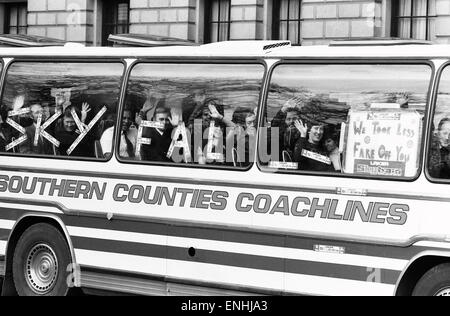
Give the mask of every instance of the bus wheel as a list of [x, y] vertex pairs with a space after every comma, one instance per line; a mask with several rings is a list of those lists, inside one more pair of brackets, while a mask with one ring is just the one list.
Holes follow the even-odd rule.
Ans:
[[450, 263], [446, 263], [437, 266], [429, 270], [419, 281], [415, 287], [413, 292], [413, 296], [450, 296]]
[[66, 272], [68, 266], [71, 262], [71, 257], [69, 249], [64, 237], [54, 226], [44, 223], [40, 223], [32, 226], [26, 230], [20, 238], [15, 249], [13, 259], [13, 278], [16, 289], [19, 295], [24, 296], [64, 296], [68, 294], [69, 288], [67, 281], [68, 272]]

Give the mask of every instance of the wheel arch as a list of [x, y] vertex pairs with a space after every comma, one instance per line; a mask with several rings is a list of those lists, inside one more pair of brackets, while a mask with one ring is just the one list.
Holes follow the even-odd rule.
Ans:
[[[45, 223], [52, 225], [61, 232], [67, 243], [70, 253], [72, 262], [76, 267], [76, 258], [73, 244], [66, 226], [61, 218], [57, 214], [39, 213], [28, 213], [21, 216], [14, 225], [9, 236], [5, 253], [6, 265], [6, 275], [11, 274], [12, 268], [14, 251], [21, 236], [28, 228], [36, 224]], [[74, 273], [74, 283], [76, 287], [80, 286], [80, 281], [79, 273]]]
[[411, 296], [415, 286], [422, 276], [429, 270], [434, 267], [443, 263], [450, 263], [450, 250], [428, 250], [420, 253], [413, 257], [408, 264], [401, 274], [398, 281], [394, 292], [396, 296]]

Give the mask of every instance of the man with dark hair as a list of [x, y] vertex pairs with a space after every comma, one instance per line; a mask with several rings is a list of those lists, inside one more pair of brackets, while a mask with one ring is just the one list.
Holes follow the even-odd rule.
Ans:
[[[121, 129], [119, 153], [120, 157], [125, 158], [135, 158], [136, 143], [137, 137], [137, 128], [132, 128], [133, 120], [134, 116], [131, 110], [125, 109], [122, 116], [122, 122]], [[111, 155], [113, 143], [114, 134], [115, 130], [115, 125], [105, 130], [102, 135], [100, 139], [100, 143], [102, 151], [104, 157], [108, 157]]]
[[173, 162], [167, 155], [168, 150], [170, 147], [172, 140], [172, 132], [173, 128], [171, 124], [171, 118], [170, 109], [163, 107], [158, 107], [155, 111], [153, 121], [159, 123], [161, 126], [157, 128], [148, 128], [144, 129], [142, 137], [145, 138], [149, 138], [151, 141], [150, 145], [143, 144], [141, 148], [141, 154], [142, 160], [146, 161], [159, 162]]
[[292, 105], [296, 104], [288, 101], [280, 110], [276, 115], [272, 121], [271, 125], [272, 133], [274, 128], [278, 128], [279, 135], [279, 139], [280, 157], [283, 157], [283, 152], [288, 153], [291, 158], [294, 153], [295, 146], [297, 142], [300, 137], [299, 133], [295, 126], [295, 122], [299, 119], [300, 115], [299, 109]]

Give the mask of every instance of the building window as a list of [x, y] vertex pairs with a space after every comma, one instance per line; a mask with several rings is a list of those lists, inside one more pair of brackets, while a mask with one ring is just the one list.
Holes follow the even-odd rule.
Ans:
[[102, 46], [112, 46], [112, 43], [107, 41], [110, 34], [123, 34], [129, 32], [129, 22], [130, 0], [109, 0], [104, 2], [103, 15], [103, 27]]
[[407, 38], [423, 40], [433, 40], [435, 37], [436, 0], [400, 0], [398, 1], [393, 1], [393, 11], [392, 36], [403, 38]]
[[273, 39], [286, 40], [290, 40], [294, 45], [301, 43], [301, 0], [282, 0], [280, 1], [273, 1], [273, 10], [274, 14], [273, 19]]
[[6, 5], [6, 12], [5, 27], [4, 29], [6, 34], [27, 34], [27, 2], [21, 2], [19, 3], [11, 3]]
[[205, 2], [205, 43], [217, 42], [230, 40], [230, 30], [231, 22], [230, 18], [231, 14], [231, 0], [212, 0]]

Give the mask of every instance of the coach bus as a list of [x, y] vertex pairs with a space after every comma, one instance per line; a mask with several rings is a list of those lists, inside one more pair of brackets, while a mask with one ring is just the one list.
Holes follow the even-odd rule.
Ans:
[[327, 46], [295, 47], [284, 41], [237, 41], [194, 46], [148, 47], [83, 47], [75, 45], [29, 48], [0, 48], [1, 97], [0, 164], [0, 274], [3, 280], [3, 295], [57, 296], [70, 294], [75, 289], [150, 295], [415, 295], [445, 296], [450, 294], [450, 46], [408, 42], [364, 43], [335, 42]]

